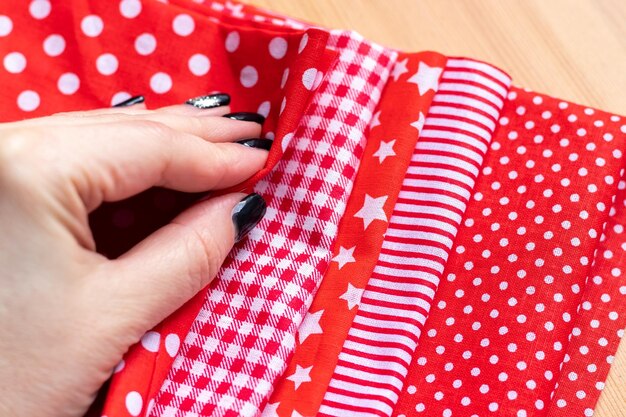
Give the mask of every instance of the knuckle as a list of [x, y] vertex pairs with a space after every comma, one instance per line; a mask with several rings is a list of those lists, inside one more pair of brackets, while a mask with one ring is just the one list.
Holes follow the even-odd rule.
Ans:
[[169, 146], [175, 142], [173, 140], [175, 135], [174, 131], [167, 125], [163, 123], [153, 120], [142, 120], [137, 122], [141, 131], [142, 135], [147, 139], [151, 140], [155, 140], [161, 143], [162, 145]]
[[27, 151], [31, 144], [30, 136], [32, 131], [27, 131], [23, 129], [11, 129], [3, 133], [0, 143], [0, 154], [4, 159], [2, 160], [10, 160], [28, 153]]
[[220, 268], [227, 253], [224, 245], [219, 242], [213, 234], [202, 231], [191, 225], [187, 225], [178, 223], [178, 226], [184, 228], [184, 238], [182, 245], [185, 249], [187, 270], [186, 273], [189, 280], [190, 289], [194, 295], [207, 285], [217, 273]]
[[208, 118], [194, 117], [189, 117], [182, 121], [181, 125], [188, 125], [191, 129], [191, 131], [196, 133], [199, 137], [206, 138], [208, 137], [207, 132], [210, 128], [211, 122], [207, 123]]
[[237, 168], [241, 161], [237, 158], [234, 158], [231, 151], [221, 146], [212, 146], [206, 150], [209, 152], [208, 158], [211, 162], [210, 166], [213, 168], [209, 171], [206, 171], [206, 183], [212, 188], [219, 184], [223, 184], [228, 179], [233, 177], [237, 170]]
[[145, 134], [149, 136], [157, 139], [164, 140], [171, 139], [172, 135], [172, 130], [165, 124], [157, 121], [151, 120], [142, 120], [138, 122], [140, 126], [144, 131]]
[[163, 123], [150, 120], [143, 120], [139, 122], [141, 133], [144, 137], [143, 140], [154, 141], [150, 143], [155, 146], [155, 150], [165, 162], [161, 179], [156, 185], [162, 185], [165, 173], [169, 170], [171, 164], [174, 158], [176, 142], [175, 140], [175, 132], [170, 127]]
[[51, 159], [55, 147], [47, 146], [43, 139], [46, 134], [41, 128], [35, 128], [23, 129], [17, 128], [3, 133], [0, 139], [0, 164], [1, 176], [5, 180], [22, 183], [32, 177], [32, 174], [42, 169], [47, 165], [40, 162], [46, 159]]

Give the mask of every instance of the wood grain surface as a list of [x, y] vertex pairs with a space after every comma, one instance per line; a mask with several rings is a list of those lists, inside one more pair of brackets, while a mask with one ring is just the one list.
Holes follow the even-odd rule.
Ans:
[[[514, 84], [564, 99], [620, 114], [626, 116], [626, 1], [619, 0], [362, 0], [254, 0], [249, 3], [326, 27], [356, 30], [370, 40], [406, 51], [432, 50], [453, 56], [466, 56], [483, 60], [498, 66], [512, 76]], [[608, 378], [606, 386], [595, 411], [594, 417], [615, 417], [626, 416], [626, 343], [622, 343]]]

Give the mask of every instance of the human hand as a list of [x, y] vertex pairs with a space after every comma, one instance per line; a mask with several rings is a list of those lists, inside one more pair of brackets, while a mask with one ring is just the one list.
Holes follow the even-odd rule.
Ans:
[[[149, 111], [142, 105], [62, 114], [0, 125], [0, 338], [0, 416], [83, 416], [98, 390], [130, 345], [209, 283], [235, 242], [257, 224], [265, 212], [265, 201], [255, 194], [232, 193], [198, 202], [118, 259], [110, 260], [95, 252], [95, 245], [88, 223], [88, 214], [104, 202], [124, 199], [156, 185], [187, 192], [198, 192], [229, 187], [245, 180], [264, 167], [270, 140], [246, 141], [244, 145], [232, 142], [260, 136], [261, 124], [221, 117], [230, 111], [227, 105], [202, 109], [202, 104], [227, 104], [227, 95], [214, 100], [191, 100], [186, 104]], [[261, 122], [253, 114], [245, 119]]]

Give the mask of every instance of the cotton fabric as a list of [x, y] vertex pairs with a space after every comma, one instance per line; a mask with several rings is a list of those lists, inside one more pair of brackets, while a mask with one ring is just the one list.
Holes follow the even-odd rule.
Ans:
[[[441, 71], [432, 70], [422, 83], [424, 91], [420, 92], [412, 85], [407, 84], [408, 76], [401, 77], [406, 73], [419, 73], [418, 68], [441, 68], [447, 59], [440, 54], [430, 53], [415, 54], [399, 54], [369, 128], [368, 139], [348, 205], [339, 228], [333, 251], [334, 256], [313, 302], [298, 331], [294, 355], [264, 410], [263, 415], [291, 416], [295, 412], [304, 415], [312, 415], [316, 413], [327, 389], [348, 331], [352, 323], [365, 288], [376, 262], [391, 213], [399, 194], [402, 181], [410, 162], [418, 135], [434, 93], [433, 89], [425, 86], [437, 86]], [[396, 106], [397, 100], [402, 100], [410, 104], [400, 113]], [[384, 180], [380, 177], [384, 171]]]
[[509, 77], [497, 69], [476, 61], [449, 58], [442, 69], [421, 64], [416, 73], [406, 78], [405, 88], [416, 88], [410, 85], [416, 81], [419, 94], [431, 90], [436, 91], [401, 186], [401, 190], [389, 223], [376, 265], [360, 300], [357, 313], [345, 341], [318, 415], [391, 415], [401, 390], [450, 252], [494, 130], [510, 81]]
[[623, 285], [622, 268], [615, 263], [622, 259], [624, 247], [613, 254], [611, 248], [621, 245], [621, 235], [615, 233], [617, 206], [624, 206], [617, 198], [625, 186], [622, 149], [626, 135], [620, 131], [621, 118], [513, 87], [509, 92], [480, 177], [441, 281], [428, 319], [394, 415], [498, 415], [535, 416], [572, 414], [591, 415], [613, 356], [602, 353], [611, 340], [614, 350], [624, 325], [624, 292], [616, 289]]
[[[189, 332], [183, 348], [157, 396], [154, 414], [186, 415], [190, 413], [227, 415], [235, 413], [246, 416], [256, 414], [271, 392], [275, 380], [281, 374], [294, 347], [296, 331], [310, 304], [312, 294], [319, 283], [331, 257], [330, 246], [345, 208], [365, 139], [363, 133], [373, 114], [374, 106], [388, 75], [391, 60], [382, 50], [349, 33], [331, 32], [328, 43], [340, 49], [339, 61], [323, 83], [303, 119], [303, 125], [289, 142], [295, 161], [282, 158], [267, 179], [258, 182], [254, 189], [268, 200], [268, 213], [242, 246], [241, 251], [232, 252], [207, 294], [205, 301]], [[371, 70], [363, 67], [362, 62], [367, 56], [373, 64]], [[362, 86], [362, 91], [347, 90], [353, 83]]]
[[[624, 328], [624, 145], [626, 124], [623, 118], [511, 86], [509, 76], [489, 64], [432, 53], [406, 54], [383, 47], [350, 32], [323, 29], [235, 2], [174, 0], [123, 0], [115, 3], [35, 0], [29, 3], [0, 3], [0, 44], [3, 121], [116, 104], [132, 94], [144, 94], [149, 107], [180, 103], [191, 97], [215, 91], [231, 93], [233, 111], [257, 111], [267, 116], [263, 134], [275, 140], [265, 168], [250, 180], [226, 191], [255, 190], [269, 202], [266, 218], [232, 251], [212, 285], [142, 338], [116, 367], [104, 411], [107, 416], [362, 415], [440, 415], [591, 416]], [[89, 217], [99, 251], [111, 257], [118, 256], [199, 197], [155, 188], [128, 201], [104, 205]]]

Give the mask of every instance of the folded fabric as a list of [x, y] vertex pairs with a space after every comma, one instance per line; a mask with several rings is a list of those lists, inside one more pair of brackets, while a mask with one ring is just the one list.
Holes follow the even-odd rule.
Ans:
[[[226, 415], [233, 413], [245, 416], [254, 416], [270, 394], [275, 380], [283, 371], [294, 346], [294, 335], [310, 304], [311, 298], [331, 258], [330, 246], [336, 235], [337, 227], [344, 210], [365, 141], [363, 133], [372, 116], [375, 103], [385, 82], [391, 60], [387, 55], [349, 33], [332, 32], [328, 44], [339, 49], [339, 61], [324, 81], [291, 140], [285, 156], [293, 152], [293, 160], [282, 158], [267, 179], [259, 181], [254, 189], [268, 200], [268, 213], [240, 248], [232, 252], [215, 280], [172, 368], [155, 400], [154, 415], [183, 415], [188, 412], [203, 415]], [[366, 53], [372, 64], [371, 69], [362, 66]], [[359, 90], [350, 89], [358, 84]]]
[[[623, 118], [510, 86], [510, 77], [490, 64], [428, 52], [411, 55], [379, 46], [352, 32], [326, 30], [231, 1], [121, 0], [115, 7], [99, 2], [37, 0], [28, 4], [0, 3], [0, 43], [3, 121], [112, 105], [134, 94], [144, 94], [150, 107], [184, 102], [188, 98], [216, 90], [231, 93], [233, 110], [257, 111], [268, 117], [262, 133], [275, 141], [265, 168], [247, 182], [223, 191], [255, 190], [269, 202], [266, 217], [229, 255], [213, 283], [139, 341], [116, 367], [103, 413], [108, 416], [312, 416], [500, 415], [535, 416], [592, 415], [625, 323], [624, 240], [625, 192], [623, 151], [626, 129]], [[199, 196], [154, 189], [126, 201], [104, 205], [89, 217], [99, 251], [111, 257], [118, 256], [193, 202]]]
[[[417, 77], [421, 81], [417, 86], [421, 93], [429, 88], [437, 89], [402, 183], [400, 194], [389, 223], [376, 265], [358, 306], [358, 312], [350, 329], [318, 415], [353, 415], [390, 416], [398, 398], [453, 244], [498, 119], [510, 81], [509, 77], [496, 68], [472, 60], [448, 58], [444, 68], [420, 67], [414, 76], [407, 77], [406, 82], [411, 84]], [[439, 82], [429, 82], [422, 73], [442, 74]], [[406, 84], [404, 88], [415, 88]]]
[[[433, 53], [400, 54], [370, 126], [366, 147], [345, 214], [339, 227], [337, 240], [334, 245], [332, 262], [324, 277], [315, 299], [299, 329], [297, 339], [298, 345], [287, 369], [284, 373], [264, 411], [264, 415], [290, 416], [295, 412], [305, 415], [314, 415], [319, 408], [336, 365], [344, 341], [357, 311], [355, 307], [359, 302], [376, 262], [391, 213], [399, 194], [401, 185], [415, 147], [419, 131], [424, 123], [424, 113], [428, 108], [446, 59], [442, 55]], [[419, 89], [413, 84], [408, 84], [405, 73], [420, 74]], [[402, 111], [398, 111], [396, 105], [399, 100], [408, 104]]]

